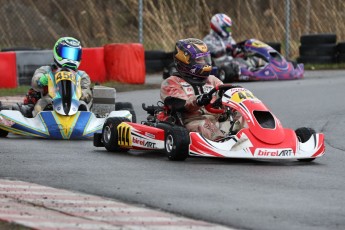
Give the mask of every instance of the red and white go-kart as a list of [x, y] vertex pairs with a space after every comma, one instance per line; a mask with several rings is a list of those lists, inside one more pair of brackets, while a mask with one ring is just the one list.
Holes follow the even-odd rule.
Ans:
[[[109, 151], [127, 151], [131, 149], [148, 150], [164, 150], [169, 160], [184, 160], [189, 156], [215, 157], [222, 158], [282, 159], [296, 159], [300, 161], [312, 161], [319, 157], [323, 156], [325, 152], [324, 134], [315, 132], [312, 128], [303, 127], [295, 130], [284, 128], [280, 122], [260, 100], [256, 97], [247, 89], [226, 84], [210, 90], [209, 95], [217, 93], [219, 98], [216, 103], [211, 104], [205, 107], [211, 112], [216, 113], [229, 114], [229, 122], [233, 123], [232, 115], [232, 111], [236, 110], [243, 116], [244, 124], [242, 129], [234, 134], [230, 127], [229, 134], [222, 139], [216, 141], [208, 140], [201, 134], [197, 132], [190, 132], [184, 127], [179, 113], [169, 110], [167, 105], [147, 106], [143, 105], [143, 109], [147, 111], [149, 115], [146, 122], [138, 123], [133, 123], [122, 117], [112, 117], [107, 119], [104, 125], [101, 133], [95, 133], [94, 138], [94, 146], [99, 147], [104, 147]], [[219, 108], [214, 108], [216, 104]]]

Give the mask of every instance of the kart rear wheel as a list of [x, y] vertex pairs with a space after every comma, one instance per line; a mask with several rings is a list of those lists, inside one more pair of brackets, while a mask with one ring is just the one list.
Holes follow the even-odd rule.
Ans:
[[102, 133], [102, 141], [104, 145], [105, 148], [110, 152], [126, 152], [130, 149], [125, 148], [121, 148], [118, 144], [118, 132], [117, 127], [120, 123], [125, 122], [129, 122], [129, 119], [121, 117], [112, 117], [107, 119], [103, 126]]
[[223, 66], [219, 68], [218, 74], [218, 78], [224, 83], [229, 83], [234, 82], [237, 77], [238, 77], [239, 73], [239, 69], [238, 65], [237, 65], [233, 63], [228, 63], [228, 64]]
[[[303, 127], [296, 129], [295, 132], [300, 142], [304, 143], [309, 140], [312, 135], [316, 133], [314, 129], [305, 127]], [[306, 162], [310, 162], [316, 159], [314, 158], [306, 158], [302, 159], [298, 159], [298, 161]]]
[[9, 132], [5, 130], [1, 129], [0, 130], [0, 138], [2, 138], [7, 137], [7, 136]]
[[190, 139], [189, 138], [189, 133], [186, 128], [179, 126], [172, 126], [168, 129], [165, 129], [165, 151], [167, 156], [169, 160], [176, 161], [184, 161], [188, 156]]
[[132, 122], [135, 123], [136, 123], [136, 114], [133, 107], [132, 103], [128, 102], [116, 102], [115, 105], [115, 109], [118, 110], [128, 110], [132, 115]]

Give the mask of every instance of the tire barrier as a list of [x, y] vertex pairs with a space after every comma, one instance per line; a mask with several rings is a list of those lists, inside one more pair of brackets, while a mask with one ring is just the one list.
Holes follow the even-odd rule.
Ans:
[[16, 56], [15, 52], [0, 52], [0, 71], [1, 75], [0, 88], [16, 88], [17, 86], [17, 81]]
[[16, 51], [16, 61], [17, 71], [18, 81], [18, 85], [29, 85], [31, 84], [31, 80], [33, 75], [36, 70], [37, 69], [42, 66], [49, 65], [54, 62], [53, 61], [53, 51], [51, 50], [30, 50], [26, 51]]
[[[146, 72], [145, 73], [144, 50], [142, 45], [134, 43], [135, 44], [114, 44], [106, 45], [103, 47], [87, 48], [83, 48], [81, 66], [78, 68], [88, 73], [92, 82], [97, 82], [101, 83], [107, 80], [113, 80], [133, 84], [144, 84]], [[20, 85], [30, 85], [32, 77], [36, 69], [44, 65], [50, 65], [53, 61], [53, 55], [52, 50], [42, 50], [35, 48], [3, 48], [4, 52], [0, 52], [0, 67], [1, 75], [0, 88], [15, 88]]]
[[338, 56], [338, 62], [341, 63], [345, 63], [345, 42], [339, 42], [337, 46]]
[[301, 35], [300, 40], [301, 44], [299, 48], [299, 52], [300, 56], [297, 58], [297, 62], [308, 64], [329, 64], [337, 62], [337, 51], [336, 34], [310, 34], [306, 35]]
[[44, 50], [40, 48], [30, 47], [6, 47], [8, 48], [3, 48], [2, 47], [1, 52], [16, 51], [27, 51], [32, 50], [30, 51], [35, 50]]
[[151, 73], [159, 72], [163, 70], [164, 66], [164, 64], [163, 60], [165, 60], [166, 56], [166, 52], [165, 52], [161, 50], [151, 50], [149, 51], [145, 51], [145, 62], [146, 72]]
[[144, 84], [146, 72], [145, 71], [145, 64], [144, 49], [141, 44], [123, 44], [119, 43], [117, 44], [108, 44], [104, 46], [104, 51], [105, 67], [107, 72], [108, 80], [112, 80], [122, 82], [133, 84]]
[[104, 60], [104, 47], [96, 47], [94, 48], [83, 48], [82, 51], [82, 59], [79, 69], [84, 71], [89, 75], [92, 82], [96, 82], [101, 83], [105, 81], [106, 79], [106, 72]]

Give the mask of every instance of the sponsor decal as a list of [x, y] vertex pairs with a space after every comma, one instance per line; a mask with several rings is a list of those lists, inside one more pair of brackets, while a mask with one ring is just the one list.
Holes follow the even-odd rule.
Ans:
[[134, 137], [133, 138], [133, 144], [137, 144], [148, 148], [155, 148], [156, 143], [155, 143], [148, 141], [144, 140]]
[[259, 156], [276, 157], [285, 157], [292, 156], [293, 154], [292, 149], [257, 149], [254, 154], [254, 156]]
[[211, 85], [206, 85], [203, 87], [204, 93], [209, 93], [213, 88], [213, 86]]
[[8, 120], [4, 118], [1, 116], [0, 117], [0, 124], [2, 124], [2, 125], [10, 127], [16, 123], [10, 120]]
[[194, 90], [190, 84], [186, 83], [182, 83], [181, 86], [182, 84], [183, 89], [185, 92], [186, 93], [189, 95], [194, 94]]
[[155, 138], [155, 135], [147, 132], [145, 132], [145, 136], [149, 137], [153, 139]]

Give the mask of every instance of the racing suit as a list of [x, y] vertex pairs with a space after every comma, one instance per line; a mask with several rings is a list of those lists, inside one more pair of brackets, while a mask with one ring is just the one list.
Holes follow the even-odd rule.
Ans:
[[[160, 95], [165, 104], [169, 100], [173, 103], [168, 103], [175, 107], [174, 109], [181, 113], [182, 120], [184, 124], [188, 131], [193, 132], [198, 132], [208, 139], [212, 140], [216, 140], [224, 137], [224, 133], [229, 130], [222, 132], [218, 120], [221, 115], [208, 112], [203, 106], [199, 107], [196, 103], [197, 96], [208, 92], [215, 87], [219, 85], [223, 84], [219, 79], [212, 75], [209, 76], [205, 84], [201, 86], [194, 86], [190, 84], [185, 80], [179, 76], [175, 72], [175, 75], [171, 76], [163, 81], [161, 85]], [[215, 101], [216, 97], [214, 96], [210, 103]]]
[[223, 38], [213, 31], [212, 31], [206, 36], [205, 36], [203, 40], [206, 44], [211, 54], [212, 60], [214, 65], [218, 67], [225, 66], [225, 65], [230, 66], [231, 71], [232, 69], [231, 75], [236, 76], [239, 74], [239, 67], [242, 63], [248, 66], [248, 70], [255, 71], [259, 67], [264, 65], [265, 61], [261, 58], [254, 56], [244, 56], [244, 55], [231, 35], [227, 38]]
[[225, 63], [231, 62], [233, 58], [233, 54], [236, 43], [234, 39], [230, 36], [227, 38], [223, 38], [216, 33], [212, 29], [209, 34], [205, 36], [203, 40], [206, 44], [211, 54], [212, 59], [216, 67], [217, 66], [221, 66]]
[[[37, 102], [34, 107], [34, 109], [32, 113], [34, 117], [36, 116], [38, 112], [42, 111], [47, 105], [52, 104], [52, 98], [49, 96], [47, 86], [41, 87], [40, 87], [38, 83], [40, 78], [44, 75], [47, 75], [54, 74], [61, 69], [54, 64], [50, 65], [52, 66], [43, 66], [37, 69], [35, 72], [31, 82], [31, 85], [34, 90], [41, 93], [41, 97]], [[90, 87], [91, 81], [89, 76], [86, 72], [79, 70], [75, 74], [80, 75], [81, 79], [81, 83], [82, 95], [80, 99], [82, 103], [87, 104], [91, 101], [92, 97], [92, 93]]]

